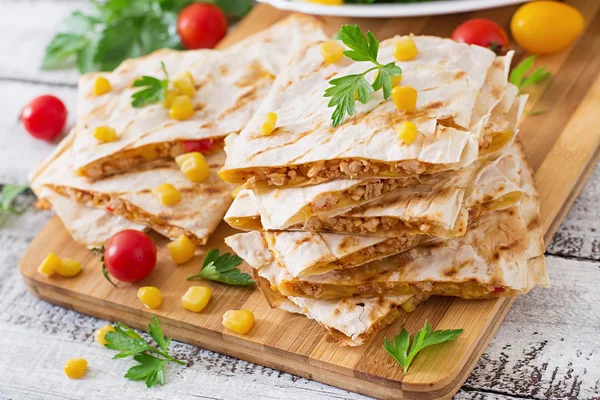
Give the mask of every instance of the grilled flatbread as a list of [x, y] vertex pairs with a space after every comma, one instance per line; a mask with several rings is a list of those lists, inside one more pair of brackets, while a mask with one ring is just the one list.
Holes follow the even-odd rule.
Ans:
[[[513, 206], [484, 215], [468, 229], [465, 236], [446, 240], [439, 239], [430, 241], [400, 254], [347, 270], [336, 270], [317, 275], [294, 277], [286, 264], [279, 263], [273, 268], [263, 268], [257, 273], [267, 279], [285, 296], [316, 298], [368, 297], [372, 296], [410, 294], [459, 296], [465, 298], [482, 298], [502, 296], [512, 296], [527, 292], [536, 285], [549, 286], [543, 255], [543, 243], [539, 212], [539, 204], [529, 169], [524, 166], [522, 176], [524, 195], [518, 206]], [[262, 253], [267, 246], [259, 232], [252, 232], [243, 237], [237, 236], [232, 238], [251, 248], [244, 253]]]
[[[135, 223], [147, 226], [169, 238], [176, 238], [183, 234], [187, 236], [196, 244], [205, 244], [211, 234], [215, 230], [232, 201], [231, 194], [233, 187], [220, 179], [217, 174], [218, 169], [223, 165], [225, 154], [221, 152], [206, 156], [211, 172], [209, 176], [203, 183], [191, 183], [180, 171], [174, 161], [157, 161], [125, 174], [116, 175], [97, 181], [91, 182], [82, 177], [75, 176], [72, 161], [74, 157], [72, 145], [73, 135], [69, 135], [61, 144], [59, 149], [31, 177], [33, 188], [47, 188], [81, 205], [108, 211]], [[172, 206], [163, 206], [151, 191], [162, 183], [170, 183], [180, 192], [181, 198], [180, 202]], [[43, 199], [43, 193], [37, 193]]]
[[54, 192], [50, 189], [46, 187], [41, 187], [34, 191], [38, 196], [48, 202], [60, 219], [65, 227], [76, 242], [89, 248], [97, 247], [102, 245], [111, 237], [115, 234], [121, 231], [130, 229], [142, 231], [148, 229], [144, 226], [130, 221], [101, 209], [90, 208], [79, 204]]
[[[256, 281], [261, 291], [270, 305], [294, 313], [302, 314], [316, 321], [325, 331], [329, 339], [344, 345], [355, 346], [363, 344], [378, 332], [396, 319], [405, 311], [413, 311], [419, 303], [425, 299], [410, 295], [388, 296], [363, 299], [342, 299], [320, 300], [296, 297], [286, 297], [271, 288], [274, 284], [259, 274], [255, 274]], [[272, 268], [279, 268], [265, 247], [256, 247], [256, 251], [252, 250], [252, 246], [246, 246], [234, 236], [225, 239], [227, 244], [252, 267], [257, 271]]]
[[[364, 63], [345, 61], [334, 64], [323, 63], [319, 43], [304, 48], [278, 77], [262, 105], [244, 129], [233, 147], [233, 151], [220, 175], [225, 181], [250, 187], [263, 186], [291, 187], [317, 183], [341, 178], [374, 177], [398, 177], [433, 173], [467, 166], [479, 157], [480, 150], [499, 147], [509, 142], [514, 132], [484, 131], [492, 111], [508, 92], [507, 75], [512, 54], [496, 58], [493, 52], [486, 49], [435, 37], [415, 36], [414, 40], [419, 52], [414, 60], [395, 63], [403, 69], [402, 85], [414, 87], [418, 91], [417, 110], [412, 113], [398, 112], [391, 100], [384, 100], [381, 91], [375, 92], [367, 104], [356, 103], [356, 115], [333, 129], [330, 118], [333, 110], [327, 106], [329, 99], [322, 96], [332, 77], [361, 73], [365, 69]], [[407, 120], [414, 122], [419, 131], [418, 138], [409, 146], [398, 139], [395, 129], [399, 123]], [[393, 61], [394, 38], [380, 43], [379, 62], [386, 63]], [[259, 132], [268, 112], [274, 112], [278, 117], [276, 128], [271, 135], [265, 136]]]
[[[143, 57], [127, 60], [110, 73], [94, 73], [83, 75], [79, 82], [79, 120], [75, 128], [77, 137], [74, 144], [75, 156], [74, 168], [82, 175], [95, 179], [129, 171], [136, 166], [157, 159], [169, 159], [185, 152], [184, 141], [211, 140], [214, 149], [222, 150], [222, 138], [229, 133], [241, 131], [266, 95], [276, 76], [303, 43], [325, 38], [321, 24], [312, 17], [296, 15], [288, 18], [224, 50], [206, 50], [178, 51], [163, 49]], [[185, 121], [176, 121], [169, 118], [169, 112], [160, 102], [139, 108], [131, 107], [131, 95], [140, 89], [132, 87], [132, 83], [141, 76], [147, 75], [163, 79], [164, 74], [161, 69], [162, 61], [171, 78], [182, 72], [190, 72], [195, 80], [196, 92], [192, 99], [195, 110], [194, 116]], [[99, 125], [107, 125], [117, 130], [118, 140], [107, 143], [98, 142], [93, 136], [93, 130]], [[95, 81], [100, 75], [107, 78], [113, 87], [110, 92], [100, 96], [95, 96], [92, 89]]]

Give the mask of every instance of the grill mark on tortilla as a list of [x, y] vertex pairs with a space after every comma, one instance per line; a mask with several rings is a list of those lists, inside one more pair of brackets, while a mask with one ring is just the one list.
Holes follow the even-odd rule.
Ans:
[[310, 236], [306, 236], [301, 239], [296, 241], [294, 241], [293, 247], [294, 251], [296, 249], [303, 244], [306, 243], [310, 242], [311, 240]]
[[325, 80], [329, 81], [332, 78], [338, 74], [339, 73], [335, 71], [333, 72], [327, 76], [326, 75]]
[[264, 153], [293, 144], [299, 141], [305, 137], [313, 133], [315, 131], [309, 130], [296, 135], [294, 137], [292, 141], [286, 142], [276, 146], [268, 147], [257, 152], [247, 158], [247, 162], [249, 162], [255, 158], [256, 157]]
[[527, 231], [531, 232], [541, 226], [541, 219], [538, 213], [532, 220], [527, 223]]
[[227, 76], [229, 71], [227, 65], [224, 64], [219, 66], [219, 71], [223, 76]]
[[455, 81], [456, 80], [460, 80], [466, 76], [467, 75], [466, 71], [462, 70], [460, 70], [455, 72], [453, 77]]
[[220, 115], [216, 119], [221, 120], [246, 106], [249, 103], [254, 100], [258, 97], [258, 85], [254, 85], [251, 89], [240, 96], [235, 104], [227, 109]]
[[259, 60], [255, 60], [249, 65], [248, 72], [244, 75], [234, 84], [238, 87], [244, 87], [252, 85], [261, 80], [268, 79], [272, 81], [276, 78], [270, 71], [263, 67], [263, 65]]
[[360, 241], [357, 237], [348, 235], [350, 236], [345, 236], [342, 240], [339, 245], [339, 247], [341, 250], [358, 245]]

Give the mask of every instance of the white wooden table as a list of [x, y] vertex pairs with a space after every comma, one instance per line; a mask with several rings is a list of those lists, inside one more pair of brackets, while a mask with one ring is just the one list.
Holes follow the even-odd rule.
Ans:
[[[168, 366], [166, 386], [148, 390], [142, 383], [129, 381], [121, 377], [132, 363], [127, 360], [113, 361], [111, 353], [93, 342], [93, 331], [106, 322], [40, 301], [28, 293], [17, 269], [17, 263], [29, 243], [50, 217], [50, 213], [31, 211], [12, 219], [0, 231], [0, 399], [77, 399], [81, 398], [142, 399], [255, 399], [262, 398], [308, 399], [323, 398], [355, 399], [364, 397], [349, 392], [180, 343], [173, 344], [177, 356], [188, 363], [188, 367]], [[600, 399], [600, 207], [600, 168], [595, 171], [548, 250], [548, 267], [553, 287], [547, 290], [536, 290], [518, 299], [472, 374], [455, 398], [462, 399], [546, 399]], [[43, 72], [38, 70], [44, 46], [56, 30], [62, 17], [86, 3], [73, 0], [0, 0], [0, 183], [26, 183], [26, 173], [54, 147], [30, 138], [18, 122], [19, 109], [36, 95], [51, 93], [63, 99], [71, 113], [69, 120], [73, 122], [77, 75], [75, 71]], [[86, 357], [90, 369], [83, 380], [73, 381], [65, 378], [61, 368], [69, 357]]]

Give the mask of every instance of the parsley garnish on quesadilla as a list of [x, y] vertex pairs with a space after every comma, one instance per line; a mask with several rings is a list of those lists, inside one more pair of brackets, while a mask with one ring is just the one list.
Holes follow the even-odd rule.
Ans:
[[164, 100], [169, 84], [169, 77], [163, 62], [161, 60], [161, 66], [166, 78], [161, 80], [157, 78], [149, 76], [143, 76], [139, 79], [136, 79], [133, 83], [133, 87], [142, 87], [145, 88], [132, 94], [132, 98], [133, 100], [131, 104], [135, 109], [150, 104], [162, 101]]
[[[347, 114], [351, 117], [355, 112], [355, 102], [357, 98], [363, 105], [369, 101], [373, 92], [383, 88], [383, 93], [385, 100], [391, 96], [392, 82], [392, 76], [401, 76], [402, 70], [393, 62], [383, 65], [377, 61], [379, 42], [371, 32], [367, 32], [366, 37], [358, 25], [343, 25], [338, 33], [343, 43], [351, 49], [344, 52], [347, 57], [358, 62], [370, 62], [376, 65], [362, 73], [349, 75], [334, 79], [328, 82], [333, 86], [326, 89], [324, 97], [331, 97], [328, 107], [336, 107], [332, 115], [333, 127], [341, 124]], [[375, 81], [371, 85], [365, 78], [365, 74], [377, 70]]]
[[200, 278], [219, 282], [231, 285], [237, 285], [241, 286], [246, 285], [252, 285], [254, 282], [248, 274], [242, 272], [236, 268], [242, 261], [242, 259], [236, 255], [225, 253], [221, 255], [219, 249], [209, 249], [205, 257], [200, 273], [186, 278], [189, 280]]
[[405, 328], [396, 336], [391, 341], [385, 338], [383, 348], [404, 368], [404, 374], [406, 374], [413, 360], [420, 351], [429, 346], [440, 344], [447, 341], [454, 341], [463, 331], [463, 329], [451, 330], [439, 330], [431, 332], [432, 326], [426, 321], [424, 327], [415, 334], [411, 347], [410, 340], [410, 334]]

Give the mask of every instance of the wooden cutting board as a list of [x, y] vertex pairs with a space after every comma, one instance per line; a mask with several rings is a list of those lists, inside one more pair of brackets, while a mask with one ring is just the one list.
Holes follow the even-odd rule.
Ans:
[[[153, 236], [159, 250], [159, 262], [152, 275], [138, 284], [119, 284], [116, 290], [101, 275], [99, 262], [93, 254], [73, 241], [56, 216], [34, 239], [19, 265], [25, 281], [33, 294], [52, 303], [112, 321], [121, 321], [137, 328], [145, 328], [152, 314], [158, 316], [166, 334], [183, 342], [378, 398], [434, 399], [450, 397], [461, 387], [512, 305], [513, 299], [471, 301], [449, 298], [433, 298], [409, 314], [402, 314], [398, 321], [385, 329], [369, 343], [356, 348], [340, 347], [325, 340], [318, 325], [304, 317], [270, 309], [257, 289], [232, 287], [208, 282], [187, 282], [185, 278], [199, 271], [203, 254], [177, 268], [170, 260], [165, 246], [167, 241], [157, 235]], [[569, 1], [581, 10], [587, 21], [587, 30], [579, 41], [565, 51], [538, 59], [538, 64], [547, 66], [553, 73], [553, 78], [531, 90], [527, 110], [544, 111], [542, 115], [528, 116], [522, 121], [520, 136], [535, 174], [541, 201], [541, 215], [548, 244], [598, 160], [600, 144], [600, 43], [600, 2], [593, 0]], [[409, 33], [448, 36], [460, 22], [473, 17], [489, 17], [507, 28], [514, 6], [473, 13], [433, 17], [381, 20], [325, 18], [328, 33], [333, 34], [343, 23], [355, 23], [374, 32], [379, 39]], [[412, 334], [422, 327], [426, 319], [437, 329], [465, 328], [458, 341], [427, 349], [417, 358], [408, 375], [404, 376], [400, 367], [382, 349], [383, 338], [394, 336], [404, 325]], [[221, 44], [226, 46], [274, 23], [288, 14], [260, 4]], [[44, 278], [35, 269], [50, 251], [83, 261], [84, 271], [75, 278]], [[220, 321], [225, 310], [241, 308], [252, 310], [256, 317], [255, 325], [245, 337], [223, 329]], [[200, 314], [184, 311], [179, 299], [188, 287], [197, 284], [212, 286], [214, 293], [208, 307]], [[165, 300], [160, 309], [151, 311], [143, 307], [136, 297], [138, 286], [153, 285], [161, 289]], [[223, 223], [206, 247], [227, 250], [222, 239], [235, 232]], [[517, 62], [525, 55], [518, 51]]]

